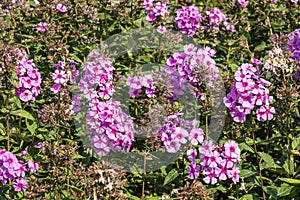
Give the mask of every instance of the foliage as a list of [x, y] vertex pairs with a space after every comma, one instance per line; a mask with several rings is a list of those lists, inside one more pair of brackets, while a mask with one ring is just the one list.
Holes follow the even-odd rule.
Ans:
[[[0, 147], [26, 161], [31, 160], [38, 163], [39, 169], [26, 175], [27, 189], [19, 192], [14, 190], [14, 179], [4, 183], [0, 190], [0, 199], [103, 199], [289, 199], [297, 199], [300, 192], [300, 122], [299, 70], [297, 43], [291, 48], [291, 32], [299, 28], [300, 12], [297, 1], [273, 1], [269, 0], [244, 2], [233, 0], [224, 1], [220, 0], [160, 1], [169, 9], [154, 17], [156, 4], [148, 9], [144, 5], [150, 1], [80, 0], [69, 1], [65, 0], [2, 0], [0, 6]], [[175, 161], [154, 171], [148, 172], [144, 170], [131, 173], [122, 171], [121, 167], [106, 163], [93, 153], [82, 139], [81, 131], [85, 128], [76, 126], [72, 109], [78, 105], [72, 98], [76, 77], [82, 75], [77, 73], [82, 71], [90, 53], [109, 38], [119, 33], [142, 27], [151, 27], [161, 32], [171, 29], [188, 34], [197, 45], [205, 47], [208, 53], [214, 60], [224, 83], [226, 94], [230, 93], [233, 85], [237, 82], [234, 75], [244, 63], [263, 62], [257, 65], [257, 73], [250, 77], [257, 81], [261, 79], [269, 81], [267, 93], [274, 98], [268, 98], [275, 111], [268, 120], [258, 120], [256, 110], [250, 110], [243, 120], [237, 121], [227, 111], [225, 124], [216, 152], [222, 152], [222, 145], [231, 140], [237, 141], [240, 152], [235, 162], [240, 171], [238, 181], [223, 180], [213, 185], [207, 184], [204, 180], [207, 174], [202, 174], [202, 167], [195, 180], [190, 180], [192, 160], [195, 168], [206, 158], [198, 156], [191, 160], [190, 153], [179, 154]], [[167, 50], [147, 48], [133, 53], [129, 51], [113, 61], [113, 74], [109, 81], [116, 85], [126, 73], [135, 75], [139, 65], [152, 63], [165, 64], [175, 55]], [[167, 114], [177, 114], [184, 106], [177, 102], [168, 103], [168, 89], [159, 84], [157, 95], [162, 98], [155, 98], [147, 93], [147, 89], [153, 88], [151, 84], [139, 88], [140, 98], [131, 97], [129, 107], [129, 115], [139, 120], [139, 124], [146, 124], [149, 119], [148, 111], [159, 102], [163, 104]], [[200, 81], [195, 90], [200, 93], [196, 114], [197, 122], [193, 130], [207, 133], [209, 121], [212, 117], [211, 100], [208, 89]], [[152, 135], [149, 139], [134, 138], [130, 151], [146, 157], [147, 153], [169, 143], [162, 142], [163, 130], [160, 135]], [[30, 77], [29, 69], [36, 69], [41, 79], [40, 92], [35, 86], [27, 86], [20, 79]], [[189, 15], [189, 24], [201, 21], [200, 25], [187, 26], [183, 24], [182, 12], [197, 9], [196, 16]], [[24, 98], [20, 95], [27, 89], [36, 92], [31, 98]], [[194, 149], [200, 149], [204, 138], [194, 143]], [[176, 35], [171, 35], [168, 39], [170, 44], [178, 39]], [[177, 128], [173, 119], [165, 123], [173, 124], [167, 128]], [[16, 66], [26, 69], [23, 74], [16, 70]], [[137, 42], [128, 40], [126, 45], [131, 46]], [[219, 21], [212, 17], [213, 13], [218, 13]], [[193, 146], [188, 143], [186, 150]], [[177, 63], [177, 67], [187, 67]], [[190, 77], [196, 74], [183, 74]], [[24, 149], [29, 153], [24, 156]]]

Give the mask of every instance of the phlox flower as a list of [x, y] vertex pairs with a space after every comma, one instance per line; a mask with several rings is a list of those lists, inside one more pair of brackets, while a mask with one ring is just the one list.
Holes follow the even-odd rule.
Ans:
[[238, 3], [242, 6], [244, 7], [248, 5], [248, 1], [242, 0], [238, 0]]
[[140, 78], [143, 80], [141, 82], [143, 87], [151, 87], [152, 83], [153, 85], [153, 80], [152, 75], [146, 75]]
[[210, 167], [206, 168], [203, 172], [204, 176], [205, 174], [206, 176], [207, 177], [203, 178], [203, 180], [205, 183], [214, 185], [215, 184], [218, 182], [217, 177], [217, 176], [220, 172], [221, 170], [219, 168], [215, 168]]
[[246, 121], [246, 114], [242, 112], [236, 111], [234, 112], [232, 112], [231, 115], [233, 118], [235, 122], [241, 122], [242, 123]]
[[228, 170], [228, 174], [227, 172], [229, 178], [231, 178], [235, 184], [238, 182], [239, 182], [239, 177], [240, 169], [236, 166], [235, 166], [231, 169], [233, 170]]
[[41, 32], [45, 32], [48, 24], [45, 22], [40, 22], [38, 25], [37, 30]]
[[54, 84], [52, 88], [50, 89], [54, 94], [55, 92], [55, 94], [59, 92], [61, 88], [61, 85], [59, 84]]
[[188, 168], [188, 178], [193, 179], [195, 179], [199, 177], [200, 166], [195, 163], [197, 162], [191, 162], [191, 164], [192, 165], [188, 166], [187, 170]]
[[66, 80], [68, 77], [66, 73], [62, 70], [55, 70], [55, 72], [51, 75], [54, 82], [54, 83], [59, 84], [65, 85], [67, 80]]
[[59, 3], [58, 5], [57, 3], [56, 9], [61, 12], [64, 13], [68, 11], [71, 7], [72, 6], [66, 6], [64, 5]]
[[149, 14], [146, 16], [146, 20], [152, 22], [150, 21], [154, 21], [158, 18], [154, 15], [156, 14], [151, 10]]
[[197, 151], [194, 149], [190, 149], [187, 151], [187, 155], [190, 162], [194, 161], [197, 155]]
[[162, 26], [158, 26], [157, 31], [158, 33], [163, 34], [167, 32], [167, 31], [166, 27]]
[[3, 161], [2, 165], [6, 168], [14, 168], [14, 167], [18, 161], [15, 155], [9, 152], [5, 152], [1, 157], [2, 157], [2, 161]]
[[153, 5], [153, 0], [144, 0], [144, 9], [146, 10], [150, 10]]
[[238, 146], [238, 143], [233, 141], [227, 141], [224, 145], [224, 150], [225, 148], [224, 154], [232, 159], [239, 161], [240, 161], [240, 150]]
[[199, 149], [200, 155], [205, 155], [210, 152], [211, 152], [215, 149], [215, 145], [213, 141], [211, 140], [204, 140], [202, 145]]
[[226, 28], [226, 30], [233, 32], [237, 31], [236, 30], [234, 26], [235, 25], [229, 25], [231, 24], [225, 26]]
[[22, 164], [18, 163], [16, 165], [15, 163], [14, 169], [15, 175], [19, 177], [24, 177], [25, 175], [25, 173], [27, 169]]
[[204, 139], [204, 133], [202, 129], [198, 128], [194, 128], [190, 131], [189, 138], [189, 139], [192, 145], [198, 145], [198, 143], [202, 143]]
[[[226, 160], [223, 159], [220, 163], [220, 173], [218, 174], [218, 178], [221, 180], [226, 180], [228, 176], [228, 168]], [[229, 161], [229, 162], [233, 163], [230, 161]]]
[[168, 14], [168, 12], [166, 4], [162, 4], [161, 2], [157, 2], [155, 5], [155, 6], [152, 10], [155, 14], [156, 18], [158, 16], [163, 16], [167, 14]]
[[186, 136], [187, 138], [189, 134], [188, 133], [184, 128], [180, 127], [176, 127], [175, 130], [176, 131], [172, 134], [172, 138], [183, 144], [185, 144], [187, 141]]
[[38, 167], [38, 163], [36, 163], [31, 160], [30, 159], [27, 163], [27, 165], [30, 171], [32, 172], [36, 172], [37, 171], [39, 166]]
[[33, 99], [33, 97], [32, 92], [28, 90], [24, 90], [24, 91], [20, 93], [19, 97], [22, 101], [27, 102]]
[[193, 44], [188, 44], [184, 46], [184, 53], [188, 55], [194, 54], [197, 50], [197, 47]]
[[206, 11], [206, 13], [209, 17], [209, 23], [212, 24], [218, 24], [224, 21], [226, 21], [227, 17], [217, 8], [215, 8], [209, 11]]
[[216, 53], [216, 51], [211, 48], [207, 46], [204, 48], [204, 51], [211, 57], [215, 57]]
[[261, 106], [259, 110], [257, 110], [257, 118], [259, 121], [263, 121], [270, 120], [273, 118], [273, 114], [275, 113], [275, 108], [273, 107], [269, 108], [266, 106]]
[[168, 141], [164, 142], [166, 148], [169, 153], [175, 153], [179, 150], [180, 146], [181, 146], [179, 141], [177, 140], [170, 140], [172, 141]]
[[15, 191], [19, 192], [20, 191], [25, 191], [27, 187], [26, 184], [27, 186], [27, 181], [25, 179], [21, 178], [17, 178], [15, 182], [14, 181], [13, 186], [15, 190]]
[[72, 100], [73, 110], [75, 113], [80, 111], [81, 109], [82, 104], [81, 103], [81, 99], [82, 99], [80, 95], [76, 94], [77, 95], [74, 95]]
[[236, 82], [235, 86], [237, 90], [237, 91], [242, 92], [246, 91], [251, 90], [251, 89], [254, 84], [253, 80], [251, 79], [245, 79], [240, 82]]

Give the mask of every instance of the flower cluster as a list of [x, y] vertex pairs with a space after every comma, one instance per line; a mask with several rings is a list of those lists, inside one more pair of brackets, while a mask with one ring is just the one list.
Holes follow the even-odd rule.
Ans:
[[[38, 164], [29, 159], [29, 161], [25, 163], [22, 159], [18, 159], [15, 154], [12, 153], [3, 149], [1, 150], [0, 151], [0, 179], [2, 183], [2, 185], [6, 185], [9, 181], [14, 181], [13, 184], [15, 191], [25, 191], [27, 187], [26, 188], [27, 182], [25, 178], [24, 178], [27, 171], [36, 172], [38, 169]], [[23, 157], [26, 153], [26, 151], [22, 153]]]
[[20, 55], [22, 59], [18, 60], [18, 64], [15, 68], [16, 73], [18, 74], [18, 87], [14, 87], [16, 91], [16, 95], [23, 101], [26, 102], [31, 101], [35, 101], [36, 98], [41, 91], [41, 80], [42, 82], [41, 76], [38, 70], [35, 66], [33, 62], [27, 58], [27, 56], [26, 52], [20, 50]]
[[235, 73], [235, 81], [230, 93], [224, 98], [224, 102], [226, 106], [230, 109], [230, 113], [233, 118], [235, 122], [245, 122], [246, 118], [246, 115], [251, 114], [251, 112], [255, 107], [255, 105], [260, 106], [260, 108], [256, 110], [257, 118], [260, 122], [261, 121], [271, 120], [275, 111], [274, 107], [269, 107], [270, 102], [274, 99], [270, 95], [268, 87], [272, 84], [259, 76], [259, 69], [252, 64], [244, 63], [238, 69]]
[[239, 182], [239, 175], [240, 171], [236, 164], [238, 162], [240, 162], [240, 150], [237, 143], [233, 141], [228, 141], [223, 145], [218, 145], [214, 144], [212, 140], [205, 140], [202, 145], [199, 149], [199, 153], [200, 161], [198, 165], [196, 161], [197, 154], [197, 150], [193, 149], [188, 149], [187, 154], [188, 158], [191, 164], [188, 168], [188, 178], [195, 179], [199, 177], [199, 172], [201, 172], [204, 176], [203, 180], [205, 183], [214, 185], [220, 180], [232, 179], [234, 183]]
[[[209, 55], [209, 54], [213, 56], [215, 53], [212, 49], [208, 48], [203, 49], [199, 48], [192, 44], [184, 45], [184, 52], [173, 53], [173, 57], [168, 58], [165, 65], [165, 72], [171, 75], [171, 83], [173, 85], [173, 89], [175, 94], [182, 95], [188, 85], [185, 83], [187, 82], [194, 87], [200, 87], [204, 80], [206, 85], [210, 86], [214, 85], [215, 81], [217, 80], [218, 74], [218, 70], [213, 59]], [[174, 81], [172, 81], [173, 77]]]
[[293, 57], [292, 55], [291, 58], [296, 60], [298, 64], [299, 67], [297, 72], [295, 76], [296, 79], [300, 79], [300, 29], [296, 29], [295, 31], [291, 32], [288, 36], [289, 45], [287, 46], [288, 50], [292, 52], [293, 53]]
[[135, 98], [144, 90], [148, 98], [153, 98], [155, 97], [154, 91], [155, 93], [155, 87], [153, 84], [153, 80], [152, 75], [148, 75], [142, 76], [139, 75], [131, 77], [128, 78], [126, 83], [129, 87], [129, 91], [130, 97]]
[[175, 25], [181, 32], [188, 36], [193, 36], [196, 32], [196, 30], [200, 27], [200, 23], [202, 20], [201, 14], [196, 6], [192, 5], [188, 6], [184, 6], [176, 11], [176, 15], [175, 20], [176, 20]]
[[75, 84], [76, 80], [77, 77], [79, 72], [78, 71], [76, 68], [76, 64], [78, 64], [78, 63], [70, 59], [67, 59], [68, 63], [61, 61], [54, 65], [55, 70], [52, 74], [51, 76], [54, 83], [53, 87], [51, 89], [52, 92], [55, 93], [55, 94], [59, 92], [64, 85], [65, 87], [68, 83], [72, 84]]
[[[109, 100], [112, 96], [114, 92], [113, 77], [113, 72], [115, 68], [112, 65], [112, 61], [108, 58], [102, 58], [98, 52], [92, 52], [89, 57], [83, 68], [84, 73], [80, 80], [78, 85], [80, 89], [89, 102], [89, 107], [87, 113], [87, 117], [88, 129], [86, 133], [90, 136], [91, 146], [98, 154], [106, 155], [112, 148], [118, 151], [124, 150], [128, 152], [134, 139], [134, 128], [132, 119], [123, 112], [118, 101]], [[73, 98], [73, 105], [80, 105], [80, 97]]]
[[207, 30], [214, 30], [217, 32], [219, 32], [220, 26], [222, 24], [225, 26], [226, 30], [234, 32], [235, 30], [234, 26], [230, 24], [228, 24], [227, 20], [227, 16], [217, 8], [214, 8], [206, 12], [206, 15], [208, 23], [209, 24], [201, 27]]
[[169, 14], [167, 7], [167, 4], [170, 2], [167, 0], [163, 1], [163, 3], [161, 2], [156, 2], [155, 4], [153, 0], [144, 0], [144, 9], [151, 12], [146, 16], [146, 20], [151, 21], [155, 21], [159, 16], [163, 17]]
[[204, 133], [202, 129], [201, 128], [197, 128], [197, 121], [195, 120], [192, 121], [192, 126], [188, 126], [190, 125], [189, 121], [180, 118], [180, 115], [181, 114], [177, 113], [166, 117], [165, 123], [162, 127], [158, 132], [159, 137], [160, 136], [165, 148], [166, 148], [169, 153], [175, 153], [180, 149], [181, 145], [186, 144], [188, 139], [193, 145], [197, 145], [198, 143], [202, 143], [204, 138]]
[[106, 155], [112, 149], [119, 151], [123, 150], [127, 152], [129, 151], [131, 146], [134, 139], [134, 132], [133, 121], [127, 114], [122, 111], [119, 103], [111, 100], [107, 101], [102, 101], [94, 100], [93, 102], [94, 106], [89, 109], [87, 114], [88, 128], [87, 134], [91, 137], [91, 147], [95, 150], [97, 154]]
[[[199, 28], [203, 30], [214, 30], [219, 33], [219, 27], [222, 23], [224, 27], [225, 25], [226, 30], [234, 32], [235, 28], [233, 25], [228, 23], [226, 15], [217, 8], [213, 8], [213, 9], [205, 12], [206, 16], [202, 16], [198, 8], [194, 5], [187, 6], [183, 6], [176, 10], [174, 18], [175, 20], [174, 26], [178, 29], [184, 34], [190, 37], [195, 35], [196, 32]], [[170, 1], [164, 1], [165, 3], [158, 2], [154, 5], [153, 0], [144, 0], [144, 9], [151, 12], [146, 16], [147, 20], [151, 22], [156, 20], [160, 16], [165, 16], [170, 14], [167, 10], [167, 5]], [[168, 30], [160, 23], [157, 31], [160, 33], [164, 33]]]

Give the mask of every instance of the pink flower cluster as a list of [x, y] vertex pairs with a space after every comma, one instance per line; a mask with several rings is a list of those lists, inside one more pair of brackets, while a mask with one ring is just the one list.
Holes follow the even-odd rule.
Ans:
[[[134, 132], [135, 132], [132, 119], [123, 112], [118, 102], [109, 99], [111, 98], [114, 92], [113, 77], [113, 72], [115, 68], [112, 65], [111, 59], [107, 58], [102, 58], [98, 52], [92, 52], [89, 56], [88, 60], [83, 67], [84, 73], [80, 80], [78, 85], [80, 89], [89, 102], [89, 107], [87, 113], [87, 120], [88, 126], [87, 135], [90, 136], [91, 145], [95, 152], [102, 155], [106, 155], [112, 148], [118, 151], [124, 150], [129, 152], [133, 139], [134, 141]], [[79, 104], [80, 99], [77, 98], [77, 103], [73, 100], [73, 104]]]
[[192, 5], [188, 6], [184, 6], [176, 11], [176, 15], [175, 20], [176, 20], [175, 25], [181, 32], [188, 36], [193, 36], [196, 32], [196, 30], [200, 27], [200, 23], [202, 20], [201, 14], [196, 6]]
[[170, 153], [175, 153], [180, 149], [181, 145], [186, 144], [188, 140], [194, 145], [197, 145], [198, 143], [202, 143], [204, 138], [204, 133], [202, 129], [198, 128], [197, 127], [197, 121], [195, 120], [192, 121], [192, 126], [187, 126], [189, 125], [188, 121], [185, 120], [180, 118], [180, 113], [176, 113], [176, 114], [171, 115], [166, 118], [165, 123], [162, 127], [158, 132], [159, 137], [160, 136], [166, 150]]
[[288, 50], [292, 52], [293, 54], [293, 56], [291, 58], [295, 59], [298, 63], [299, 68], [295, 76], [296, 79], [300, 79], [300, 29], [296, 29], [296, 30], [292, 32], [288, 35], [289, 45], [287, 46]]
[[[234, 32], [235, 30], [234, 26], [228, 23], [226, 15], [217, 8], [215, 8], [209, 11], [206, 11], [206, 16], [203, 18], [198, 8], [194, 5], [188, 6], [183, 6], [176, 11], [175, 22], [175, 27], [177, 28], [184, 34], [191, 37], [195, 34], [198, 28], [206, 30], [214, 30], [219, 32], [219, 27], [222, 23], [225, 26], [226, 30]], [[156, 21], [157, 17], [162, 16], [169, 15], [169, 12], [167, 10], [167, 5], [170, 1], [163, 1], [167, 4], [159, 2], [154, 5], [153, 0], [144, 0], [144, 9], [151, 12], [145, 17], [149, 21]], [[166, 28], [164, 26], [160, 25], [158, 29], [158, 33], [162, 33], [166, 32]]]
[[26, 52], [22, 52], [20, 49], [20, 54], [22, 55], [22, 59], [18, 60], [18, 64], [15, 68], [16, 73], [17, 71], [18, 77], [18, 87], [14, 87], [16, 91], [16, 95], [23, 101], [26, 102], [31, 101], [35, 101], [36, 98], [41, 91], [41, 80], [42, 82], [41, 76], [38, 70], [35, 66], [33, 62], [27, 58], [27, 56]]
[[146, 20], [151, 21], [155, 21], [159, 16], [163, 17], [169, 14], [167, 7], [167, 4], [170, 2], [167, 0], [163, 1], [163, 4], [162, 2], [158, 2], [154, 3], [154, 0], [144, 0], [144, 9], [151, 12], [146, 16]]
[[131, 146], [134, 139], [134, 131], [133, 120], [126, 114], [122, 110], [119, 103], [111, 100], [107, 101], [103, 101], [93, 100], [93, 105], [89, 109], [87, 115], [88, 128], [87, 135], [89, 135], [91, 139], [91, 145], [97, 154], [106, 155], [112, 149], [119, 151], [123, 150], [127, 152], [129, 151]]
[[240, 150], [237, 143], [233, 141], [228, 141], [223, 145], [218, 145], [214, 144], [212, 140], [205, 140], [202, 145], [199, 149], [199, 153], [200, 161], [198, 165], [196, 161], [197, 154], [197, 150], [193, 149], [188, 149], [187, 154], [188, 158], [191, 164], [188, 168], [188, 178], [195, 179], [199, 177], [200, 171], [204, 176], [203, 180], [205, 183], [214, 185], [220, 180], [232, 179], [234, 183], [239, 182], [239, 175], [240, 171], [236, 164], [238, 162], [240, 162]]
[[78, 64], [78, 63], [70, 59], [67, 59], [68, 63], [61, 61], [54, 65], [54, 68], [56, 68], [55, 72], [51, 74], [52, 79], [54, 83], [53, 88], [52, 86], [51, 91], [55, 94], [59, 92], [62, 86], [66, 86], [68, 83], [73, 84], [75, 84], [76, 80], [77, 77], [79, 72], [78, 71], [76, 68], [76, 64]]
[[246, 119], [246, 115], [251, 114], [252, 110], [257, 106], [261, 106], [256, 111], [258, 121], [262, 121], [271, 120], [275, 111], [274, 107], [269, 107], [270, 102], [274, 99], [270, 96], [268, 87], [272, 84], [259, 76], [259, 69], [252, 64], [244, 63], [238, 69], [235, 73], [235, 80], [230, 93], [224, 98], [224, 102], [226, 106], [230, 109], [230, 113], [234, 120], [234, 121], [243, 123]]
[[215, 81], [217, 80], [218, 74], [218, 69], [215, 64], [215, 62], [209, 55], [209, 54], [213, 56], [215, 52], [209, 48], [201, 49], [203, 48], [197, 48], [194, 44], [189, 44], [184, 46], [184, 52], [173, 53], [173, 57], [168, 58], [165, 65], [165, 72], [171, 76], [171, 82], [175, 95], [183, 95], [184, 91], [185, 91], [187, 86], [186, 81], [193, 87], [200, 87], [200, 86], [204, 80], [205, 84], [210, 86], [214, 85]]
[[138, 76], [130, 77], [128, 78], [126, 83], [129, 87], [129, 91], [130, 97], [135, 98], [141, 93], [142, 93], [144, 90], [148, 98], [154, 98], [155, 96], [155, 87], [153, 84], [153, 80], [152, 75], [144, 75], [146, 76], [136, 75]]
[[[0, 151], [0, 179], [2, 183], [2, 185], [4, 185], [8, 183], [8, 181], [14, 181], [13, 184], [15, 191], [25, 191], [27, 187], [26, 188], [27, 182], [25, 178], [24, 178], [27, 171], [36, 172], [38, 169], [38, 164], [30, 160], [26, 163], [21, 159], [18, 159], [15, 154], [12, 153], [3, 149], [1, 150]], [[27, 153], [22, 152], [22, 156], [23, 155]]]
[[218, 32], [219, 32], [220, 28], [221, 23], [222, 24], [225, 26], [226, 30], [234, 32], [235, 30], [234, 26], [230, 24], [228, 24], [227, 20], [227, 16], [217, 8], [214, 8], [209, 11], [206, 11], [206, 20], [208, 23], [208, 25], [201, 26], [206, 30], [214, 30]]

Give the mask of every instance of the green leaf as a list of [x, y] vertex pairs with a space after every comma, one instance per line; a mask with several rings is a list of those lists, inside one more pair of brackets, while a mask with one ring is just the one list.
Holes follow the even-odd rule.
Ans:
[[269, 155], [263, 152], [258, 152], [259, 156], [264, 160], [265, 164], [264, 166], [262, 163], [262, 168], [282, 168], [282, 167], [276, 164], [273, 158]]
[[80, 53], [83, 52], [81, 50], [76, 47], [71, 47], [75, 50], [73, 51], [76, 51]]
[[243, 151], [247, 151], [253, 153], [255, 153], [253, 148], [247, 144], [243, 142], [244, 143], [240, 143], [239, 146], [240, 150]]
[[74, 54], [72, 54], [73, 59], [77, 62], [80, 63], [82, 63], [81, 59]]
[[253, 194], [247, 194], [243, 196], [239, 199], [242, 200], [253, 200], [254, 198]]
[[71, 189], [76, 191], [77, 192], [83, 192], [83, 190], [72, 185], [70, 185], [70, 187]]
[[163, 175], [166, 176], [167, 174], [166, 170], [166, 166], [162, 166], [160, 169]]
[[290, 194], [292, 189], [295, 187], [293, 186], [282, 186], [278, 188], [277, 189], [277, 196], [280, 197], [286, 196]]
[[84, 159], [86, 157], [79, 155], [81, 154], [76, 154], [75, 153], [74, 158], [80, 159]]
[[163, 186], [164, 185], [165, 185], [169, 183], [174, 180], [174, 179], [178, 177], [179, 174], [178, 173], [176, 169], [172, 169], [165, 178]]
[[250, 170], [246, 169], [242, 169], [239, 175], [241, 177], [247, 178], [252, 176], [258, 173], [255, 171]]
[[277, 197], [277, 187], [273, 186], [264, 186], [263, 189], [267, 194], [271, 195], [271, 197]]
[[262, 41], [259, 45], [255, 47], [254, 51], [261, 51], [265, 49], [267, 47], [266, 42]]
[[9, 79], [9, 80], [13, 86], [15, 86], [17, 89], [19, 87], [18, 82], [18, 76], [16, 72], [12, 72], [11, 75], [11, 79]]
[[21, 117], [34, 121], [34, 117], [27, 111], [23, 110], [16, 110], [18, 111], [13, 111], [9, 114], [14, 115]]
[[13, 99], [14, 101], [14, 102], [20, 110], [21, 108], [22, 110], [22, 107], [20, 99], [16, 96], [15, 95]]
[[229, 63], [229, 66], [234, 73], [238, 68], [239, 66], [237, 64], [233, 63]]
[[300, 149], [300, 135], [298, 135], [298, 137], [294, 140], [293, 141], [291, 145], [292, 149], [295, 150]]
[[26, 125], [28, 130], [29, 130], [32, 135], [34, 135], [35, 131], [37, 127], [37, 123], [35, 122], [34, 122], [31, 124], [30, 125], [26, 119]]
[[297, 186], [300, 186], [300, 180], [299, 179], [285, 178], [278, 178], [281, 180], [289, 184]]

